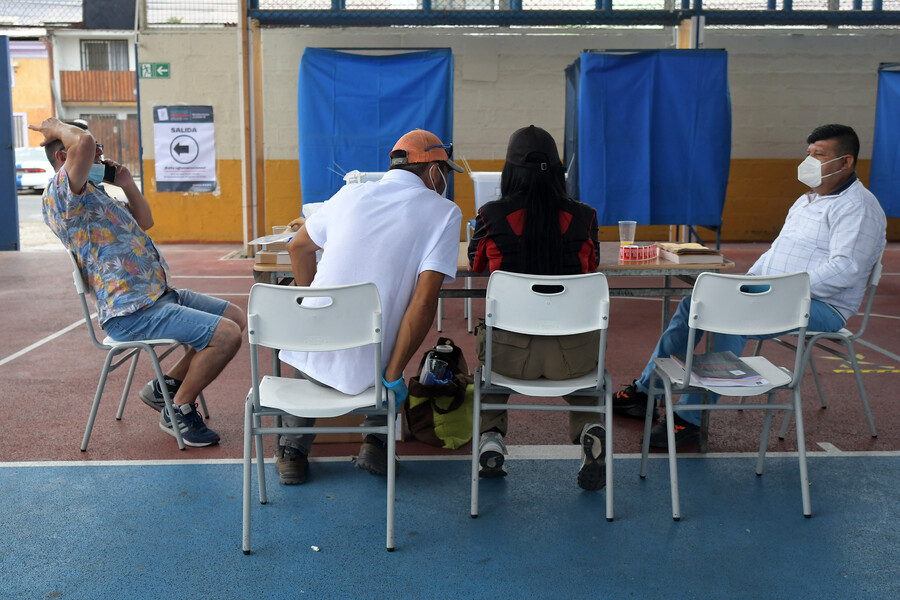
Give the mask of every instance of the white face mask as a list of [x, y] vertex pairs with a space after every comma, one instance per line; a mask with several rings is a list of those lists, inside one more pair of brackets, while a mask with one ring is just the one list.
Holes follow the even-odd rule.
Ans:
[[844, 168], [824, 176], [822, 174], [822, 166], [841, 159], [848, 155], [843, 155], [834, 159], [822, 163], [817, 159], [810, 155], [798, 166], [798, 180], [811, 188], [815, 188], [820, 186], [824, 177], [829, 177], [843, 171]]
[[100, 185], [102, 183], [105, 171], [105, 165], [100, 163], [96, 163], [91, 166], [91, 169], [87, 179], [92, 182], [96, 185]]
[[[446, 177], [444, 176], [443, 169], [437, 167], [444, 185], [443, 190], [440, 194], [443, 198], [447, 198], [448, 189], [448, 185]], [[432, 175], [433, 171], [429, 171], [429, 177], [431, 181], [433, 189], [436, 191], [436, 185]]]

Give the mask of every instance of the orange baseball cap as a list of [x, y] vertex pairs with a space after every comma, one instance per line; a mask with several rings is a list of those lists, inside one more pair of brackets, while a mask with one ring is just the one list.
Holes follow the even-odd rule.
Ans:
[[[415, 129], [402, 136], [396, 143], [390, 153], [391, 159], [390, 166], [410, 164], [436, 162], [444, 162], [453, 170], [462, 173], [464, 169], [452, 160], [452, 144], [443, 144], [437, 136], [430, 132], [420, 129]], [[399, 150], [403, 155], [394, 156]]]

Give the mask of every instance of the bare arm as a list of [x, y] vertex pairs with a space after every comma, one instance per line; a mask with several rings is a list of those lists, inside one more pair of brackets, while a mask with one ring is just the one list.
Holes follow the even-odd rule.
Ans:
[[445, 276], [441, 273], [434, 271], [427, 270], [420, 273], [412, 299], [402, 319], [396, 343], [391, 356], [387, 364], [384, 377], [386, 381], [393, 381], [401, 377], [404, 369], [413, 355], [418, 349], [431, 327], [437, 307], [438, 295]]
[[295, 285], [300, 286], [309, 286], [313, 280], [316, 273], [316, 263], [315, 254], [319, 247], [313, 242], [308, 233], [305, 226], [301, 226], [299, 230], [287, 244], [287, 248], [290, 256]]
[[107, 159], [102, 162], [116, 168], [116, 175], [113, 183], [122, 188], [125, 194], [128, 208], [138, 225], [145, 231], [153, 227], [154, 223], [151, 209], [147, 201], [136, 184], [130, 171], [123, 165]]
[[91, 166], [94, 162], [97, 152], [96, 142], [90, 133], [75, 126], [64, 123], [56, 118], [52, 117], [44, 120], [39, 126], [29, 125], [29, 129], [40, 132], [45, 137], [40, 146], [45, 146], [49, 143], [57, 140], [61, 141], [65, 150], [65, 159], [63, 165], [67, 173], [70, 189], [77, 194], [82, 192], [87, 181]]

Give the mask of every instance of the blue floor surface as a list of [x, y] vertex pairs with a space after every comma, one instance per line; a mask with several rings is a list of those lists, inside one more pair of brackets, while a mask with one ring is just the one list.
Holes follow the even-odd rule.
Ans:
[[671, 520], [667, 462], [654, 459], [647, 480], [639, 480], [637, 459], [616, 459], [615, 522], [604, 520], [605, 492], [583, 492], [575, 486], [576, 460], [511, 460], [507, 479], [482, 482], [479, 519], [469, 518], [468, 461], [403, 461], [398, 472], [396, 552], [384, 550], [384, 482], [343, 462], [313, 462], [310, 483], [296, 487], [279, 487], [273, 465], [267, 465], [270, 504], [259, 505], [254, 483], [252, 555], [241, 553], [241, 465], [214, 464], [1, 466], [0, 598], [31, 599], [450, 598], [897, 598], [900, 594], [898, 567], [900, 457], [892, 456], [810, 457], [813, 519], [802, 518], [797, 462], [789, 457], [768, 458], [766, 475], [755, 477], [753, 458], [680, 458], [682, 521]]

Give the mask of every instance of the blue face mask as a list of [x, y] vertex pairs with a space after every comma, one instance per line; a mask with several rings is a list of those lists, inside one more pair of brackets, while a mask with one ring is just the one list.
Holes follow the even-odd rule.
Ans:
[[90, 172], [88, 176], [88, 180], [92, 182], [96, 185], [100, 185], [102, 183], [105, 171], [105, 165], [101, 163], [92, 165]]

